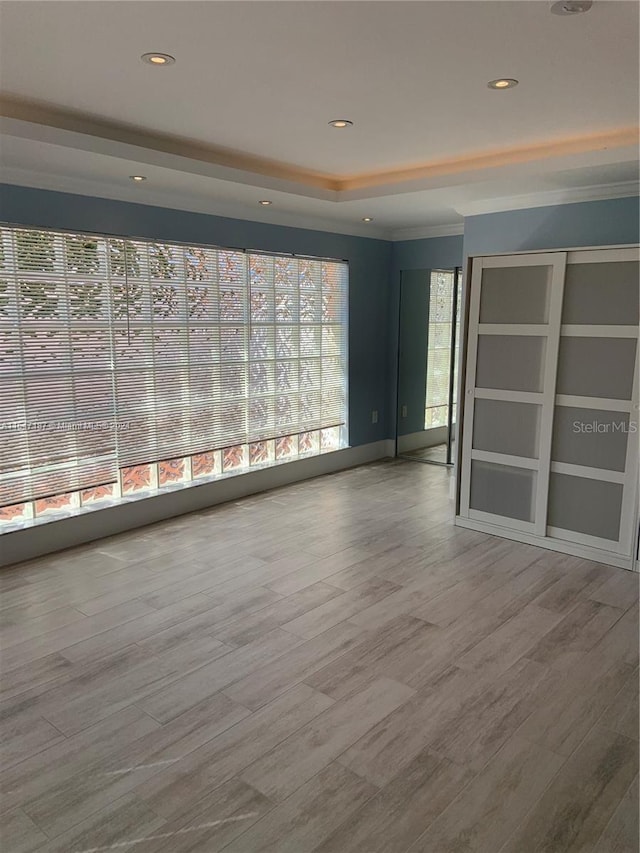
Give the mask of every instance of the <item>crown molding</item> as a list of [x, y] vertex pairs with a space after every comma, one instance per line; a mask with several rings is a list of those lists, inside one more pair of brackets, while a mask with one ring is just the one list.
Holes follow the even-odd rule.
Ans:
[[[464, 222], [393, 229], [367, 226], [312, 215], [273, 210], [263, 211], [238, 202], [198, 198], [193, 195], [154, 191], [140, 185], [131, 188], [119, 187], [102, 182], [17, 169], [3, 168], [0, 173], [0, 182], [7, 184], [133, 203], [274, 225], [396, 242], [463, 235]], [[556, 190], [484, 200], [456, 206], [457, 213], [465, 217], [532, 208], [619, 198], [640, 196], [640, 180], [565, 190]]]
[[99, 198], [216, 216], [273, 225], [381, 240], [391, 240], [389, 229], [299, 213], [290, 213], [272, 208], [264, 209], [237, 202], [198, 198], [189, 194], [179, 194], [175, 192], [158, 192], [137, 184], [124, 188], [97, 181], [53, 175], [18, 169], [3, 168], [0, 172], [0, 182], [5, 184]]
[[464, 232], [464, 223], [455, 223], [438, 225], [410, 227], [392, 230], [389, 238], [393, 241], [399, 241], [423, 239], [462, 235]]
[[465, 217], [523, 209], [603, 200], [626, 197], [640, 196], [640, 181], [623, 182], [555, 190], [547, 190], [526, 194], [502, 197], [459, 204], [455, 206], [456, 211]]

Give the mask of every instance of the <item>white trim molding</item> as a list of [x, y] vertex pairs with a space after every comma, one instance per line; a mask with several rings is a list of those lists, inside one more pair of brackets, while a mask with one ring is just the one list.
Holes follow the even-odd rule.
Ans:
[[419, 449], [431, 447], [446, 443], [447, 439], [447, 426], [431, 428], [403, 435], [398, 435], [397, 440], [397, 444], [398, 454], [409, 452]]
[[523, 209], [611, 199], [636, 196], [640, 195], [640, 181], [627, 181], [622, 182], [582, 187], [538, 191], [532, 193], [494, 198], [459, 204], [455, 208], [458, 213], [465, 217]]

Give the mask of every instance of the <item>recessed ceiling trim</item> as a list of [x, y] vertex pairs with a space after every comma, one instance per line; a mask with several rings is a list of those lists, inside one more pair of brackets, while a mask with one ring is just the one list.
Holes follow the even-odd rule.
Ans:
[[306, 187], [334, 191], [338, 189], [338, 180], [332, 176], [303, 169], [241, 152], [215, 146], [205, 145], [176, 137], [152, 133], [127, 125], [113, 123], [75, 112], [26, 101], [9, 96], [1, 96], [0, 101], [0, 115], [3, 119], [2, 125], [10, 128], [9, 119], [47, 128], [79, 134], [96, 139], [137, 147], [165, 154], [170, 154], [220, 167], [300, 184]]
[[363, 223], [356, 219], [352, 221], [282, 210], [275, 206], [263, 207], [254, 203], [250, 205], [233, 201], [197, 198], [187, 192], [182, 194], [172, 191], [161, 191], [151, 188], [148, 183], [134, 186], [129, 180], [118, 186], [115, 182], [97, 181], [12, 168], [3, 168], [1, 177], [2, 183], [31, 188], [164, 208], [282, 226], [377, 239], [390, 239], [390, 230], [372, 223]]
[[12, 118], [2, 118], [0, 122], [0, 135], [54, 145], [74, 151], [82, 151], [134, 162], [144, 168], [155, 166], [258, 188], [263, 191], [282, 191], [303, 197], [334, 201], [338, 200], [337, 192], [277, 177], [261, 175], [254, 172], [224, 166], [204, 160], [187, 156], [183, 153], [173, 153], [112, 140], [107, 138], [32, 123]]
[[391, 183], [397, 184], [422, 178], [456, 174], [548, 159], [587, 152], [621, 148], [638, 145], [639, 132], [637, 127], [617, 129], [607, 133], [569, 139], [532, 146], [503, 150], [450, 160], [431, 163], [409, 169], [379, 174], [372, 174], [343, 179], [339, 186], [340, 191], [361, 189], [379, 186]]
[[[354, 222], [288, 212], [271, 208], [261, 213], [260, 206], [223, 201], [197, 199], [188, 194], [157, 191], [145, 184], [134, 187], [129, 182], [120, 186], [109, 183], [16, 169], [3, 169], [2, 180], [6, 184], [141, 204], [179, 210], [334, 233], [398, 241], [458, 235], [463, 233], [463, 222], [401, 228], [386, 228], [370, 223]], [[513, 210], [636, 196], [640, 195], [640, 181], [629, 181], [565, 190], [556, 190], [497, 198], [456, 206], [457, 212], [464, 217]]]
[[367, 190], [393, 189], [397, 193], [414, 191], [416, 182], [534, 162], [593, 152], [609, 151], [638, 145], [638, 128], [632, 127], [615, 129], [607, 133], [572, 138], [531, 146], [493, 151], [444, 161], [432, 162], [397, 170], [342, 177], [321, 174], [226, 149], [202, 145], [173, 137], [153, 134], [123, 125], [117, 125], [46, 106], [31, 104], [12, 97], [0, 98], [0, 114], [5, 133], [113, 155], [158, 165], [169, 165], [169, 158], [181, 157], [183, 170], [262, 187], [266, 189], [282, 189], [302, 195], [339, 201], [367, 197], [359, 192]]

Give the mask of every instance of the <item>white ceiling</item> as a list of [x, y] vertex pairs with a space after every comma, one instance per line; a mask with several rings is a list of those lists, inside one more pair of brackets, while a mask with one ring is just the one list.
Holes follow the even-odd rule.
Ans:
[[[597, 0], [589, 13], [572, 17], [552, 16], [546, 0], [415, 2], [156, 2], [33, 2], [0, 3], [0, 80], [5, 96], [1, 143], [4, 181], [248, 217], [378, 236], [403, 236], [416, 229], [460, 223], [464, 211], [630, 193], [637, 187], [638, 63], [638, 3]], [[154, 68], [140, 62], [141, 53], [156, 50], [176, 56], [172, 67]], [[485, 82], [500, 76], [517, 77], [521, 85], [504, 93], [489, 90]], [[351, 118], [355, 127], [339, 132], [326, 124], [331, 118]], [[149, 181], [133, 187], [127, 175], [146, 174]], [[257, 208], [257, 200], [266, 196], [275, 202], [269, 209]], [[360, 221], [364, 215], [375, 217], [368, 227]]]

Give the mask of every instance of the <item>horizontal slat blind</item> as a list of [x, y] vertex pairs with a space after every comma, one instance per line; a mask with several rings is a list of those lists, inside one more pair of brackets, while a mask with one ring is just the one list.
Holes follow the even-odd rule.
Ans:
[[116, 481], [120, 468], [340, 425], [346, 422], [347, 322], [348, 266], [343, 262], [257, 254], [239, 251], [3, 227], [0, 263], [0, 400], [3, 428], [0, 450], [0, 505]]
[[2, 432], [0, 436], [0, 504], [67, 492], [99, 483], [115, 482], [117, 475], [114, 396], [112, 378], [112, 341], [107, 310], [106, 281], [102, 273], [99, 242], [82, 236], [21, 229], [2, 229], [2, 253], [0, 260], [0, 397]]

